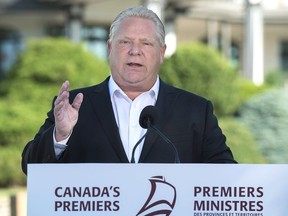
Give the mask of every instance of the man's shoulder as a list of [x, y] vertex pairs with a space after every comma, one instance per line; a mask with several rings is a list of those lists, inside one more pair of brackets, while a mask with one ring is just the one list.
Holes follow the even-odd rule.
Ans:
[[185, 100], [188, 99], [188, 100], [190, 99], [198, 101], [207, 102], [208, 100], [208, 99], [200, 95], [193, 92], [188, 91], [184, 89], [179, 88], [171, 85], [161, 80], [160, 87], [161, 85], [160, 89], [161, 89], [165, 92], [169, 94], [176, 94], [179, 99], [179, 97]]
[[100, 83], [90, 86], [83, 87], [81, 88], [77, 88], [70, 91], [71, 96], [72, 95], [75, 95], [79, 93], [83, 93], [84, 95], [92, 92], [98, 92], [104, 90], [106, 90], [108, 87], [108, 81], [107, 79], [105, 80]]

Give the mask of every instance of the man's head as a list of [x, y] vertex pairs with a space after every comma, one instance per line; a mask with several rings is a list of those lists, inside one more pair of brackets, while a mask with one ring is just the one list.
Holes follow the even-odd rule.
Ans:
[[153, 11], [146, 8], [147, 7], [139, 6], [140, 7], [135, 7], [129, 8], [121, 12], [114, 20], [110, 27], [109, 40], [110, 43], [113, 39], [118, 29], [120, 24], [123, 20], [124, 19], [130, 17], [137, 17], [141, 18], [148, 19], [154, 22], [156, 27], [156, 33], [159, 38], [159, 42], [163, 47], [165, 44], [165, 28], [162, 22], [159, 18]]
[[165, 32], [163, 24], [156, 14], [150, 10], [144, 7], [136, 7], [134, 8], [130, 8], [120, 13], [111, 25], [108, 43], [109, 59], [112, 76], [116, 82], [128, 96], [132, 99], [145, 91], [148, 91], [155, 83], [160, 66], [163, 61], [166, 48], [165, 41]]

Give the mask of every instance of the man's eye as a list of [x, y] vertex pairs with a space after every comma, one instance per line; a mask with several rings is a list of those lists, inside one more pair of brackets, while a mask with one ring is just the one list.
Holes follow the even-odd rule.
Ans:
[[128, 44], [130, 42], [126, 40], [120, 40], [121, 41], [118, 43], [122, 44]]
[[144, 42], [144, 45], [148, 46], [152, 46], [152, 43], [148, 42]]

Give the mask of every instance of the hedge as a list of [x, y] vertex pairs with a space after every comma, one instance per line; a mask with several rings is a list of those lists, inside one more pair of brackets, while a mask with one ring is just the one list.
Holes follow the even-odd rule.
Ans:
[[253, 133], [260, 150], [266, 157], [269, 163], [288, 163], [288, 132], [288, 89], [274, 89], [263, 93], [248, 100], [239, 111], [239, 120], [243, 122], [251, 131]]
[[160, 76], [169, 83], [175, 86], [200, 95], [205, 97], [212, 101], [216, 112], [218, 116], [233, 115], [241, 104], [241, 93], [238, 80], [239, 76], [237, 72], [230, 64], [228, 60], [223, 57], [218, 51], [200, 43], [188, 43], [186, 44], [180, 44], [177, 48], [175, 54], [165, 60], [160, 71]]
[[267, 161], [263, 154], [261, 152], [253, 134], [243, 123], [237, 119], [233, 118], [229, 117], [231, 118], [223, 118], [219, 119], [219, 124], [223, 131], [223, 132], [227, 139], [227, 144], [230, 148], [237, 162], [243, 164], [260, 164], [267, 163]]

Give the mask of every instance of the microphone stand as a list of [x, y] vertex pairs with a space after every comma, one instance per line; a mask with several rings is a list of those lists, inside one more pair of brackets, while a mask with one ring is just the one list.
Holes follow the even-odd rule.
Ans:
[[136, 150], [138, 146], [147, 135], [150, 130], [149, 131], [149, 127], [146, 132], [135, 145], [133, 149], [132, 154], [131, 163], [135, 163], [135, 150]]
[[132, 151], [131, 163], [135, 163], [135, 151], [144, 138], [145, 138], [150, 131], [150, 129], [153, 129], [166, 143], [170, 145], [170, 146], [174, 152], [175, 156], [175, 160], [174, 163], [180, 163], [179, 155], [177, 150], [175, 146], [170, 140], [170, 139], [163, 134], [159, 129], [152, 124], [150, 118], [148, 118], [147, 121], [147, 127], [145, 126], [142, 128], [147, 128], [147, 130], [146, 132], [135, 145]]
[[174, 144], [156, 127], [152, 124], [151, 123], [149, 118], [147, 121], [148, 131], [151, 127], [166, 143], [168, 143], [173, 150], [175, 154], [175, 161], [173, 162], [177, 163], [180, 163], [179, 155], [177, 150]]

